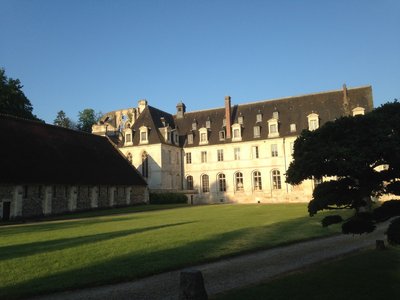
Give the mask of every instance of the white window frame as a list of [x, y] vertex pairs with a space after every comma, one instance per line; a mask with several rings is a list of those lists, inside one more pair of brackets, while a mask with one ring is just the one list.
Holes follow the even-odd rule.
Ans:
[[223, 149], [217, 149], [217, 161], [224, 161], [224, 156]]
[[201, 151], [201, 163], [207, 163], [207, 151]]
[[268, 129], [269, 133], [268, 134], [268, 138], [280, 137], [279, 136], [279, 127], [278, 120], [274, 118], [273, 118], [269, 120], [268, 121]]
[[360, 115], [364, 115], [365, 113], [365, 109], [362, 107], [357, 107], [352, 110], [352, 114], [353, 116]]
[[297, 131], [296, 126], [296, 125], [297, 124], [294, 123], [290, 124], [290, 132], [296, 132]]
[[193, 144], [194, 136], [193, 138], [193, 133], [189, 133], [187, 137], [188, 143], [188, 144], [192, 145], [190, 144]]
[[241, 128], [240, 124], [236, 123], [232, 125], [232, 141], [234, 142], [238, 141], [242, 141], [242, 137]]
[[261, 137], [261, 127], [259, 126], [254, 126], [253, 129], [253, 136], [254, 138], [258, 138]]
[[207, 128], [203, 128], [205, 127], [199, 129], [199, 131], [200, 140], [199, 144], [202, 145], [208, 144], [208, 132]]
[[234, 150], [234, 160], [240, 160], [240, 147], [235, 147]]
[[187, 152], [186, 155], [186, 164], [191, 164], [192, 163], [192, 159], [191, 152]]
[[308, 120], [308, 129], [311, 131], [315, 130], [319, 128], [319, 115], [315, 113], [312, 113], [307, 116]]
[[149, 143], [148, 128], [149, 127], [143, 126], [142, 126], [139, 128], [140, 132], [140, 144], [147, 144]]
[[278, 157], [279, 155], [278, 148], [278, 144], [271, 144], [271, 157]]

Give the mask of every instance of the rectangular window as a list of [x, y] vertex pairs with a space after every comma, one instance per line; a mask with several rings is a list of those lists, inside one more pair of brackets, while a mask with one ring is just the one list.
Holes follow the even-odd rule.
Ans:
[[209, 120], [207, 120], [206, 123], [206, 128], [209, 129], [210, 129], [211, 125], [211, 121]]
[[221, 121], [224, 121], [222, 122], [224, 127], [225, 125], [226, 127], [226, 119], [225, 118]]
[[131, 134], [126, 134], [126, 142], [129, 143], [131, 142]]
[[172, 162], [172, 155], [171, 150], [168, 150], [168, 161], [170, 165]]
[[258, 159], [259, 157], [259, 147], [257, 146], [252, 146], [252, 158], [254, 159]]
[[256, 122], [262, 122], [262, 114], [260, 113], [259, 112], [256, 116]]
[[254, 138], [256, 138], [260, 137], [260, 126], [254, 126], [253, 131]]
[[201, 154], [201, 161], [202, 163], [206, 163], [207, 161], [207, 151], [202, 151]]
[[197, 128], [197, 123], [195, 122], [193, 123], [192, 124], [192, 130], [196, 130]]
[[223, 149], [218, 149], [217, 152], [217, 159], [218, 161], [222, 161], [224, 160], [223, 153]]
[[271, 124], [269, 128], [269, 133], [277, 133], [277, 124]]
[[236, 160], [240, 160], [240, 148], [234, 148], [234, 159]]
[[290, 132], [296, 132], [296, 124], [292, 123], [291, 125], [290, 123]]
[[200, 142], [203, 142], [201, 143], [206, 142], [207, 142], [207, 133], [203, 132], [202, 132], [200, 136]]
[[225, 131], [221, 130], [220, 132], [219, 130], [219, 140], [221, 141], [225, 140]]
[[278, 155], [278, 149], [277, 144], [272, 144], [271, 147], [271, 156], [273, 157], [277, 157]]
[[318, 127], [318, 120], [316, 119], [311, 119], [309, 122], [309, 130], [311, 130], [312, 131], [317, 129]]
[[240, 130], [238, 129], [234, 129], [233, 132], [233, 138], [240, 138]]
[[192, 159], [191, 154], [189, 151], [187, 154], [186, 152], [186, 162], [187, 164], [191, 164], [192, 163]]
[[274, 113], [273, 111], [273, 118], [278, 120], [279, 118], [279, 112], [275, 111]]
[[243, 117], [241, 116], [239, 117], [238, 118], [238, 123], [242, 125], [243, 123]]
[[188, 144], [193, 144], [193, 134], [189, 134], [188, 137]]
[[141, 132], [141, 141], [147, 141], [147, 132]]

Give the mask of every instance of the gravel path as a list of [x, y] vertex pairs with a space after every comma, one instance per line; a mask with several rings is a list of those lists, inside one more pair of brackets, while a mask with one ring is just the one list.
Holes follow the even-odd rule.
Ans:
[[[201, 265], [191, 268], [202, 271], [207, 292], [209, 296], [229, 290], [259, 283], [280, 275], [306, 267], [319, 262], [348, 254], [362, 249], [375, 247], [375, 240], [384, 238], [384, 232], [388, 224], [382, 224], [372, 234], [357, 236], [341, 235], [309, 241], [250, 254], [222, 260], [217, 262]], [[34, 300], [100, 299], [149, 299], [153, 300], [164, 299], [178, 299], [180, 271], [172, 271], [130, 282], [80, 290], [64, 292], [36, 298]]]

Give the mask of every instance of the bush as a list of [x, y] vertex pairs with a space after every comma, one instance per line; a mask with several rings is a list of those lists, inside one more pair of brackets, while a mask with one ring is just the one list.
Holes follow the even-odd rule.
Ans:
[[330, 215], [332, 216], [327, 216], [322, 219], [321, 223], [323, 227], [326, 227], [333, 224], [341, 223], [343, 220], [343, 218], [339, 215]]
[[395, 220], [391, 221], [391, 222], [386, 232], [387, 238], [389, 243], [395, 245], [400, 245], [400, 218], [396, 218]]
[[381, 222], [395, 216], [400, 216], [400, 200], [391, 200], [385, 202], [379, 207], [375, 209], [374, 208], [373, 215], [374, 219], [378, 222]]
[[369, 213], [361, 213], [354, 216], [344, 223], [343, 222], [342, 229], [342, 233], [347, 234], [351, 233], [352, 234], [356, 234], [369, 233], [375, 230], [376, 226], [375, 227], [372, 217], [373, 216]]
[[184, 194], [176, 193], [150, 193], [149, 198], [150, 205], [151, 204], [180, 204], [187, 203], [188, 199], [187, 198]]

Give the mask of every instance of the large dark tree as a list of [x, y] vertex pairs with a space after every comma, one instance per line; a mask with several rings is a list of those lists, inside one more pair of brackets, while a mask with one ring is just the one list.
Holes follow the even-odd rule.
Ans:
[[374, 223], [379, 220], [374, 219], [372, 214], [367, 213], [371, 210], [371, 197], [389, 193], [400, 194], [399, 180], [400, 174], [400, 104], [396, 102], [386, 104], [363, 116], [344, 117], [332, 122], [328, 122], [320, 128], [312, 132], [304, 130], [295, 142], [294, 149], [294, 159], [287, 172], [287, 183], [298, 184], [307, 179], [318, 178], [327, 178], [327, 180], [316, 187], [313, 193], [313, 198], [310, 202], [308, 208], [310, 215], [314, 215], [319, 211], [327, 209], [354, 208], [356, 213], [354, 217], [343, 225], [343, 232], [350, 233], [370, 232], [374, 227]]
[[0, 68], [0, 113], [7, 114], [19, 117], [28, 119], [39, 120], [36, 116], [32, 114], [33, 108], [29, 100], [22, 91], [22, 87], [21, 82], [17, 79], [8, 78], [5, 74], [5, 70]]
[[91, 133], [92, 129], [92, 125], [96, 124], [101, 116], [101, 112], [97, 113], [92, 109], [83, 109], [85, 110], [79, 112], [78, 115], [78, 120], [77, 127], [79, 130]]

